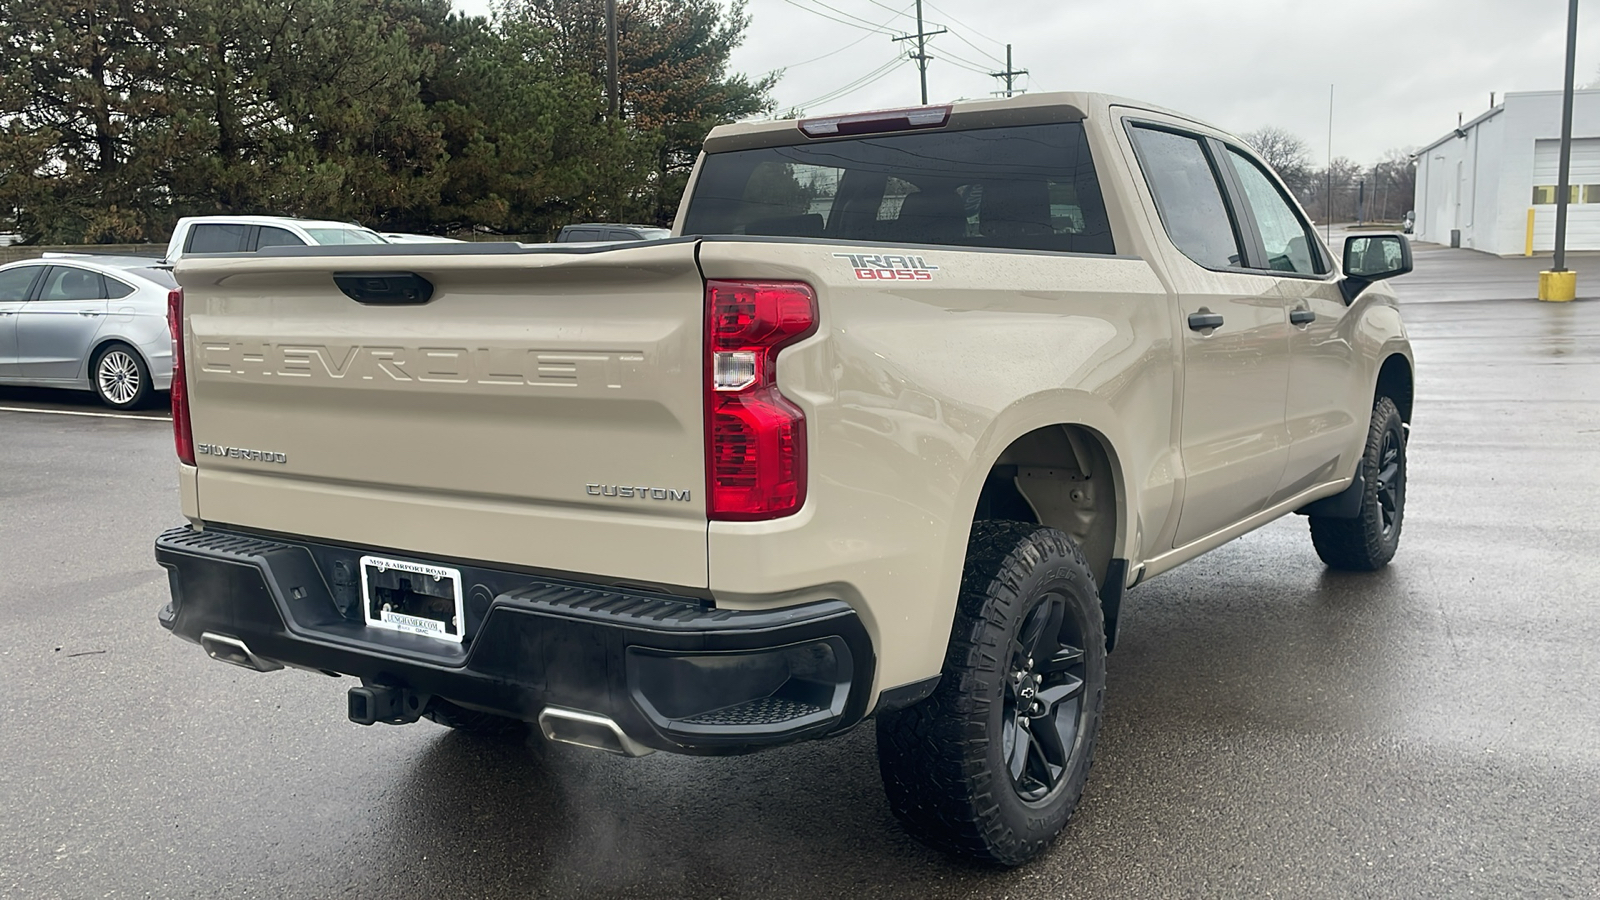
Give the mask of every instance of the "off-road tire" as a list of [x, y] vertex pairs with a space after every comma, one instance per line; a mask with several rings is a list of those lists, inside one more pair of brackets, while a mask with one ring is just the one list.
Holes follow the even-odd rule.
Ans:
[[1369, 572], [1382, 568], [1391, 560], [1397, 550], [1403, 523], [1406, 482], [1406, 434], [1402, 419], [1394, 402], [1389, 397], [1379, 397], [1374, 404], [1361, 466], [1365, 486], [1359, 514], [1356, 518], [1309, 517], [1310, 532], [1317, 554], [1331, 569]]
[[527, 729], [528, 723], [515, 719], [469, 709], [457, 705], [441, 698], [434, 698], [423, 716], [433, 722], [467, 734], [487, 736], [506, 736], [520, 734]]
[[[1059, 834], [1077, 806], [1089, 771], [1102, 708], [1105, 680], [1104, 623], [1094, 577], [1079, 548], [1061, 531], [1023, 522], [979, 521], [971, 533], [955, 619], [941, 680], [931, 697], [909, 708], [881, 714], [876, 722], [880, 768], [892, 810], [910, 834], [927, 845], [964, 859], [1004, 866], [1017, 866], [1041, 854]], [[1079, 725], [1053, 788], [1036, 802], [1026, 801], [1006, 762], [1006, 725], [1013, 694], [1008, 693], [1012, 652], [1031, 612], [1058, 597], [1081, 646], [1079, 707], [1071, 718]]]
[[116, 410], [128, 410], [140, 408], [150, 399], [152, 392], [150, 371], [137, 349], [123, 343], [111, 343], [99, 350], [92, 359], [88, 370], [91, 389], [103, 404]]

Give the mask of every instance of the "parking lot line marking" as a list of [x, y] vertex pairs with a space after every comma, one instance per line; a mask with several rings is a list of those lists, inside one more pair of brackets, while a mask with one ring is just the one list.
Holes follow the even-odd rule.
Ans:
[[0, 406], [0, 411], [72, 416], [125, 419], [159, 422], [172, 422], [170, 417], [147, 416], [104, 412], [95, 412], [43, 409], [23, 407]]

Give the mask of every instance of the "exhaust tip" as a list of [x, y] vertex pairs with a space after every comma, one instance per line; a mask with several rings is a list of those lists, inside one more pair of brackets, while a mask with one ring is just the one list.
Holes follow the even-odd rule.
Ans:
[[552, 741], [566, 743], [630, 757], [642, 757], [654, 751], [629, 737], [613, 719], [602, 715], [555, 707], [548, 707], [539, 713], [537, 721], [545, 737]]
[[201, 635], [200, 644], [210, 657], [216, 660], [260, 672], [269, 672], [284, 668], [281, 663], [265, 659], [254, 654], [243, 641], [234, 637], [207, 632]]

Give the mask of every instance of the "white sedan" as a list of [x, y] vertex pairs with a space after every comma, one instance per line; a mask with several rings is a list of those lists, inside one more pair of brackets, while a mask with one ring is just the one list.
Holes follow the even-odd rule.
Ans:
[[151, 259], [59, 255], [0, 266], [0, 385], [26, 385], [92, 390], [109, 407], [128, 410], [145, 404], [154, 392], [168, 390], [172, 375], [172, 346], [166, 318], [168, 294], [178, 288], [170, 272]]

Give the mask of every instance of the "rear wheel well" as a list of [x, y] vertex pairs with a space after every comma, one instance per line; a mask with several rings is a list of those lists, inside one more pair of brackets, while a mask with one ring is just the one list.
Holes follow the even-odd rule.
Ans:
[[973, 520], [1008, 520], [1029, 522], [1055, 528], [1072, 537], [1084, 554], [1098, 583], [1104, 585], [1114, 553], [1119, 524], [1116, 482], [1109, 446], [1099, 433], [1082, 425], [1047, 425], [1020, 437], [1003, 451], [987, 475]]
[[1393, 354], [1386, 359], [1381, 366], [1376, 385], [1375, 397], [1389, 397], [1395, 404], [1404, 423], [1411, 423], [1414, 392], [1414, 379], [1410, 364], [1405, 357], [1399, 354]]

